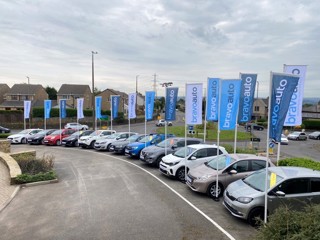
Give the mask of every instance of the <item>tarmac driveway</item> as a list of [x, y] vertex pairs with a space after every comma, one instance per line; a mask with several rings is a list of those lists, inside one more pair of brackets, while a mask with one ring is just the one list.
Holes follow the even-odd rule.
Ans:
[[[166, 186], [144, 171], [127, 162], [90, 150], [72, 149], [60, 147], [55, 147], [18, 145], [12, 147], [13, 152], [31, 148], [37, 150], [37, 154], [41, 156], [43, 152], [55, 154], [56, 162], [55, 166], [59, 177], [60, 183], [23, 188], [8, 206], [0, 215], [0, 231], [2, 240], [33, 239], [121, 239], [125, 240], [130, 239], [136, 240], [151, 239], [236, 239], [225, 234], [207, 219]], [[255, 232], [250, 227], [240, 221], [240, 226], [227, 226], [229, 228], [246, 230], [237, 235], [237, 239], [245, 239]], [[211, 202], [218, 205], [221, 210], [222, 204]], [[184, 188], [183, 184], [174, 182]], [[232, 224], [234, 219], [229, 215]], [[192, 197], [194, 192], [188, 191]]]

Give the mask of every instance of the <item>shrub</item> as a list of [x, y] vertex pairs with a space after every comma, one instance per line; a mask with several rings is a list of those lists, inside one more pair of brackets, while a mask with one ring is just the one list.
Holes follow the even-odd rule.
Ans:
[[4, 139], [5, 137], [5, 139], [10, 135], [12, 134], [8, 133], [10, 134], [6, 133], [1, 133], [0, 135], [0, 139]]
[[25, 173], [25, 174], [18, 175], [15, 180], [17, 184], [18, 183], [26, 183], [42, 181], [52, 180], [57, 178], [56, 174], [54, 171], [50, 171], [48, 172], [44, 172], [46, 173], [41, 172], [33, 175]]
[[38, 159], [34, 159], [24, 158], [16, 159], [19, 166], [20, 166], [23, 175], [24, 174], [37, 174], [41, 172], [48, 172], [52, 170], [54, 165], [54, 156], [52, 155], [43, 155], [42, 158]]
[[[240, 153], [255, 154], [257, 153], [257, 151], [253, 149], [241, 148], [237, 148], [236, 151], [236, 153]], [[234, 147], [232, 145], [228, 144], [222, 144], [222, 145], [226, 150], [227, 152], [231, 154], [234, 153]]]
[[285, 206], [278, 208], [275, 213], [269, 216], [267, 224], [263, 225], [259, 228], [258, 233], [255, 237], [255, 239], [263, 240], [267, 240], [271, 239], [276, 240], [297, 240], [308, 239], [313, 240], [320, 239], [320, 205], [306, 205], [302, 211], [292, 211], [289, 207]]
[[304, 120], [303, 123], [306, 129], [320, 130], [320, 120], [313, 119], [315, 120]]
[[317, 162], [310, 159], [302, 158], [285, 158], [287, 159], [280, 160], [278, 164], [280, 166], [292, 166], [303, 167], [312, 169], [316, 170], [320, 170], [320, 162]]

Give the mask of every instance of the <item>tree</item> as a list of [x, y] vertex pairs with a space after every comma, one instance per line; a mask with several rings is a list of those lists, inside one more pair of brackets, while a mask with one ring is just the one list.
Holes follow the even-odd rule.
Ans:
[[49, 99], [52, 100], [57, 100], [57, 91], [54, 87], [50, 87], [48, 85], [45, 89], [49, 96]]
[[96, 87], [94, 87], [94, 95], [96, 96], [98, 95], [103, 91], [101, 90]]

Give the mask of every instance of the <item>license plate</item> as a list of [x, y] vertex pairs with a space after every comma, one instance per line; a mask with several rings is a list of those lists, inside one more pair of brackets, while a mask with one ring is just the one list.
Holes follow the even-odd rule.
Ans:
[[187, 177], [187, 182], [192, 183], [192, 179], [188, 176]]
[[48, 143], [47, 139], [46, 141], [43, 142]]

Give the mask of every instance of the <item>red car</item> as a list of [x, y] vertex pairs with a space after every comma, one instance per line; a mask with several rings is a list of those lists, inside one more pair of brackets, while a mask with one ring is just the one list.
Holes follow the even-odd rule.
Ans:
[[[72, 134], [78, 130], [72, 129], [60, 129], [62, 130], [57, 130], [52, 133], [44, 138], [44, 141], [43, 141], [45, 145], [61, 145], [61, 140], [71, 135]], [[61, 139], [60, 138], [61, 135]]]

